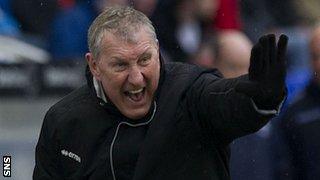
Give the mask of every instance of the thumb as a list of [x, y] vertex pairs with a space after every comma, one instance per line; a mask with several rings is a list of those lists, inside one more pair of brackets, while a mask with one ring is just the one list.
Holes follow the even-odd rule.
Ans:
[[235, 87], [235, 91], [241, 93], [242, 93], [250, 97], [254, 97], [259, 96], [259, 84], [254, 82], [246, 81], [242, 81], [244, 82], [239, 82]]

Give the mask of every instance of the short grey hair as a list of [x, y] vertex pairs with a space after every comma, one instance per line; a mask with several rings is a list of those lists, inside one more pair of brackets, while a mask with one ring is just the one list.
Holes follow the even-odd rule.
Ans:
[[104, 10], [93, 22], [90, 27], [88, 33], [88, 42], [89, 50], [93, 55], [94, 58], [98, 58], [100, 54], [101, 50], [101, 42], [106, 32], [110, 32], [126, 41], [130, 41], [130, 36], [131, 38], [132, 33], [137, 32], [143, 27], [147, 27], [148, 31], [156, 43], [157, 39], [155, 29], [148, 17], [141, 12], [134, 9], [130, 7], [123, 7], [117, 6], [115, 7], [109, 7]]

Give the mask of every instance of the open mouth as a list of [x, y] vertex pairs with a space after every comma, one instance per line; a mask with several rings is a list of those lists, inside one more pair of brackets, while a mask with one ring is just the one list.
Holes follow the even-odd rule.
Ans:
[[125, 91], [124, 94], [130, 99], [135, 102], [138, 102], [142, 100], [144, 96], [145, 90], [145, 88], [142, 88], [138, 89], [129, 91]]

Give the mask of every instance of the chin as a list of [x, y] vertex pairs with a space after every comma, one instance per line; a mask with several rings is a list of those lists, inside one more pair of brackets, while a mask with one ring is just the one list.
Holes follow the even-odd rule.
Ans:
[[140, 119], [144, 117], [148, 114], [149, 108], [144, 108], [136, 110], [131, 110], [135, 112], [130, 112], [124, 113], [125, 116], [131, 119]]

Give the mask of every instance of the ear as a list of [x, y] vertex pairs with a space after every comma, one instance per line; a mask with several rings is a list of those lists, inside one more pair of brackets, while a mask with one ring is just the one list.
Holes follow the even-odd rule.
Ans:
[[96, 79], [100, 81], [101, 80], [100, 76], [101, 74], [100, 69], [98, 65], [97, 59], [95, 59], [93, 58], [93, 54], [91, 53], [86, 53], [85, 57], [89, 66], [90, 70], [92, 74]]
[[155, 40], [156, 46], [156, 48], [160, 51], [159, 43], [158, 39]]

